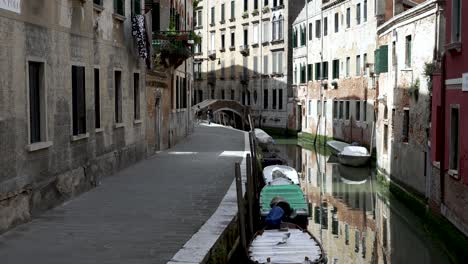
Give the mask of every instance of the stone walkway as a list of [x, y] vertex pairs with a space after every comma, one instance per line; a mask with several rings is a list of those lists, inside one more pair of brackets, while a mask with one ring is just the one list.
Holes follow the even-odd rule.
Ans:
[[214, 212], [234, 179], [234, 163], [243, 160], [237, 155], [220, 155], [224, 153], [244, 151], [244, 133], [227, 128], [200, 126], [183, 142], [171, 149], [160, 153], [113, 176], [105, 178], [100, 186], [53, 210], [49, 211], [27, 224], [22, 225], [0, 236], [0, 262], [7, 264], [39, 263], [49, 264], [126, 263], [124, 264], [165, 263], [180, 249]]

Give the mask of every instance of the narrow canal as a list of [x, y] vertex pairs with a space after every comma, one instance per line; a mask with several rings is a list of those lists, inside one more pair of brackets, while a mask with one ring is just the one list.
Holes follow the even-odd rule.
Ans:
[[312, 145], [299, 145], [296, 139], [278, 140], [274, 148], [278, 155], [287, 160], [289, 166], [296, 168], [301, 177], [301, 187], [307, 195], [312, 207], [308, 228], [322, 243], [328, 257], [328, 263], [450, 263], [448, 258], [437, 243], [431, 240], [430, 236], [424, 231], [422, 221], [388, 192], [388, 186], [381, 182], [375, 174], [375, 167], [361, 168], [346, 167], [341, 165], [332, 157], [325, 146], [314, 150]]

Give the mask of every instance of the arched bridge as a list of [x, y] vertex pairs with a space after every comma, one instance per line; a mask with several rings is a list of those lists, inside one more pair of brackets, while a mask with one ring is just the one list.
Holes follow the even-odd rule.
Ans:
[[206, 118], [206, 112], [210, 109], [212, 110], [214, 118], [214, 122], [219, 123], [225, 125], [230, 125], [239, 129], [244, 129], [248, 128], [248, 116], [250, 113], [250, 107], [241, 104], [237, 101], [233, 100], [228, 100], [208, 99], [198, 104], [193, 106], [193, 111], [196, 112], [199, 106], [202, 113], [203, 118]]

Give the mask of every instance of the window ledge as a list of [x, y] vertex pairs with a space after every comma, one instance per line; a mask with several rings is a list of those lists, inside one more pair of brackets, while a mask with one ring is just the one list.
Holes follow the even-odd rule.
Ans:
[[413, 69], [409, 67], [406, 66], [403, 70], [402, 68], [401, 71], [413, 71]]
[[44, 149], [46, 149], [52, 146], [53, 144], [53, 142], [51, 141], [48, 141], [44, 142], [39, 142], [30, 144], [26, 146], [27, 151], [32, 152]]
[[115, 123], [114, 125], [114, 129], [123, 128], [125, 127], [125, 124], [123, 123]]
[[461, 52], [462, 48], [462, 43], [458, 41], [459, 42], [453, 42], [446, 45], [446, 47], [448, 51], [454, 51]]
[[93, 4], [93, 8], [96, 12], [101, 13], [104, 9], [104, 7], [100, 5], [96, 4]]
[[271, 43], [272, 45], [279, 44], [283, 43], [284, 41], [284, 39], [281, 39], [277, 40], [272, 40]]
[[70, 140], [74, 142], [75, 141], [84, 140], [82, 139], [87, 139], [89, 137], [89, 133], [85, 133], [85, 134], [74, 135], [70, 136]]
[[230, 18], [229, 21], [231, 22], [233, 22], [237, 19], [233, 18]]
[[269, 41], [263, 41], [262, 44], [264, 46], [268, 45], [269, 43]]
[[102, 128], [96, 128], [95, 131], [95, 133], [101, 133], [105, 130]]
[[460, 179], [459, 175], [458, 170], [448, 170], [448, 175], [457, 180], [459, 180]]
[[120, 21], [120, 22], [124, 22], [126, 19], [126, 17], [122, 15], [116, 13], [112, 13], [114, 14], [112, 15], [114, 19]]
[[142, 120], [140, 119], [135, 120], [133, 121], [134, 125], [137, 125], [142, 124]]
[[197, 26], [193, 28], [196, 30], [204, 29], [203, 28], [203, 26]]

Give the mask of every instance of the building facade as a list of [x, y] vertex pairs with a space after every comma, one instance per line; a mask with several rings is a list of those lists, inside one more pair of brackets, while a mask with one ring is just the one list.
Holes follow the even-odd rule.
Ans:
[[191, 100], [193, 80], [193, 49], [191, 41], [193, 41], [193, 2], [180, 0], [151, 0], [146, 2], [145, 8], [147, 25], [152, 45], [146, 87], [147, 95], [147, 126], [146, 135], [149, 153], [169, 148], [187, 136], [193, 129], [193, 114], [191, 110], [192, 104]]
[[468, 35], [464, 28], [468, 23], [468, 6], [466, 1], [456, 0], [447, 0], [443, 9], [445, 18], [445, 50], [442, 62], [432, 79], [433, 89], [431, 124], [431, 155], [433, 168], [430, 199], [432, 205], [436, 208], [459, 229], [468, 236], [468, 165], [466, 161], [468, 156], [468, 140], [462, 137], [468, 130], [468, 122], [464, 119], [468, 110], [468, 53], [463, 49], [463, 45], [468, 45]]
[[289, 32], [289, 26], [300, 8], [296, 5], [291, 5], [290, 1], [276, 0], [257, 0], [251, 1], [229, 0], [217, 0], [211, 1], [201, 0], [195, 9], [195, 32], [201, 37], [201, 42], [195, 45], [195, 53], [194, 72], [195, 78], [193, 98], [194, 105], [208, 99], [235, 100], [249, 107], [256, 126], [282, 128], [287, 129], [295, 128], [290, 74], [292, 70], [287, 63], [292, 56]]
[[323, 135], [350, 142], [357, 142], [369, 146], [371, 142], [374, 116], [374, 105], [376, 92], [373, 69], [375, 64], [374, 55], [378, 13], [374, 5], [374, 1], [359, 0], [343, 1], [328, 1], [314, 0], [308, 1], [293, 25], [293, 45], [294, 49], [293, 68], [293, 81], [302, 111], [302, 132]]
[[109, 175], [145, 157], [146, 153], [145, 135], [146, 117], [144, 105], [145, 64], [139, 55], [132, 33], [131, 17], [141, 13], [140, 1], [46, 1], [25, 0], [2, 2], [0, 6], [0, 51], [2, 59], [0, 63], [0, 171], [0, 232], [29, 219], [35, 214], [51, 207], [74, 195], [97, 185], [101, 176]]
[[431, 174], [429, 134], [430, 124], [431, 89], [429, 76], [425, 74], [426, 68], [433, 64], [438, 58], [439, 42], [437, 25], [439, 20], [436, 1], [427, 1], [408, 10], [394, 16], [377, 29], [377, 53], [382, 63], [376, 72], [378, 76], [378, 108], [376, 122], [376, 139], [377, 163], [379, 171], [404, 187], [424, 197], [428, 194], [428, 180]]

